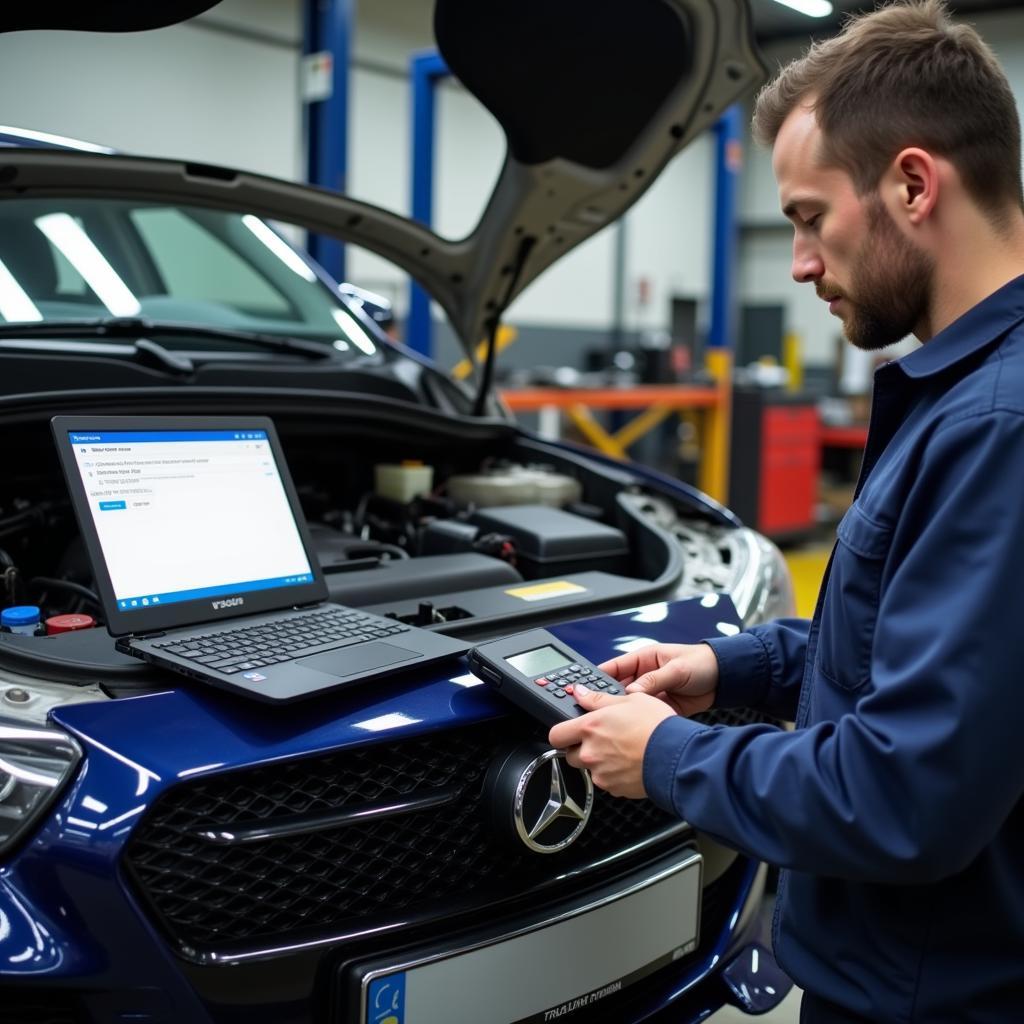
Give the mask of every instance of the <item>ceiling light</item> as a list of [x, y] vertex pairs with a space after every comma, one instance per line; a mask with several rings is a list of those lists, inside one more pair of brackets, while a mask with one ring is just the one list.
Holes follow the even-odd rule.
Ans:
[[252, 215], [244, 215], [242, 219], [243, 224], [292, 271], [311, 283], [316, 283], [317, 279], [316, 275], [305, 263], [271, 228], [258, 218]]
[[818, 18], [827, 17], [833, 13], [833, 4], [828, 0], [775, 0], [775, 2], [794, 10], [809, 17]]
[[361, 351], [368, 355], [373, 355], [377, 349], [367, 336], [358, 323], [348, 312], [337, 308], [330, 311], [335, 321], [345, 334], [347, 339]]
[[66, 213], [55, 213], [36, 218], [35, 223], [55, 247], [61, 251], [112, 315], [129, 317], [136, 316], [142, 311], [137, 299], [75, 219]]
[[41, 321], [44, 317], [1, 260], [0, 261], [0, 314], [6, 321]]

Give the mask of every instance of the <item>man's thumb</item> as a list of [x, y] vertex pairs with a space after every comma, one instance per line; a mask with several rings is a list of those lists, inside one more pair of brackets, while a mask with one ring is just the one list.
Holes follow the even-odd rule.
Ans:
[[580, 706], [587, 710], [595, 709], [601, 706], [604, 702], [606, 695], [583, 685], [576, 685], [573, 689], [573, 695], [575, 699]]

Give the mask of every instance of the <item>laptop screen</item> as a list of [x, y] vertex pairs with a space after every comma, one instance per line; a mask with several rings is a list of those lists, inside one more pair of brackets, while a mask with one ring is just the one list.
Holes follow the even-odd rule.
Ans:
[[[119, 612], [125, 614], [208, 598], [215, 609], [217, 597], [313, 584], [314, 577], [266, 429], [68, 430], [66, 431]], [[235, 596], [223, 600], [242, 604]]]

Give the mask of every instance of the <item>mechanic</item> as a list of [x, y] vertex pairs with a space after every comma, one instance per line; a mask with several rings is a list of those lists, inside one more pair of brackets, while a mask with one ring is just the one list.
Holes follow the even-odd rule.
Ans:
[[[628, 684], [626, 697], [579, 691], [578, 702], [590, 713], [552, 728], [548, 739], [612, 795], [649, 798], [725, 844], [783, 868], [773, 926], [778, 961], [804, 990], [802, 1022], [1007, 1022], [1024, 1018], [1024, 624], [1024, 227], [1019, 120], [1008, 82], [992, 53], [971, 27], [953, 24], [940, 0], [898, 3], [849, 21], [843, 31], [785, 67], [758, 97], [753, 126], [758, 141], [770, 145], [783, 210], [794, 226], [793, 277], [816, 287], [854, 345], [874, 351], [913, 333], [924, 346], [877, 370], [869, 438], [853, 505], [842, 521], [813, 619], [779, 621], [697, 645], [658, 645], [623, 655], [601, 667]], [[709, 727], [686, 717], [713, 706], [753, 706], [796, 723], [796, 729]]]

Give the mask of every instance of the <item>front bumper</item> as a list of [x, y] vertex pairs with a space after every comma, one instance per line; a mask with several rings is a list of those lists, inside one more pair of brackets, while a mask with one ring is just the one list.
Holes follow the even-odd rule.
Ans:
[[[359, 1024], [338, 994], [343, 964], [395, 958], [438, 942], [455, 949], [518, 932], [537, 916], [572, 911], [576, 900], [624, 891], [689, 846], [703, 850], [705, 863], [700, 946], [570, 1020], [637, 1022], [672, 1008], [674, 1024], [697, 1020], [729, 998], [720, 970], [748, 943], [762, 938], [760, 908], [763, 872], [754, 863], [721, 850], [650, 805], [606, 798], [580, 841], [567, 851], [546, 857], [499, 851], [481, 824], [483, 771], [498, 742], [537, 742], [536, 726], [515, 715], [472, 676], [393, 682], [382, 692], [343, 694], [266, 713], [266, 709], [190, 687], [130, 699], [61, 706], [51, 718], [80, 742], [86, 758], [77, 776], [35, 834], [0, 871], [0, 1024], [100, 1022], [163, 1024]], [[727, 605], [704, 598], [557, 628], [585, 657], [608, 645], [707, 633], [708, 622], [696, 623], [695, 605], [710, 622], [736, 620]], [[416, 802], [425, 792], [432, 798], [395, 816], [371, 813], [366, 829], [348, 812]], [[253, 820], [268, 824], [267, 835], [253, 838]]]
[[[257, 1024], [359, 1024], [366, 1018], [353, 1016], [349, 965], [377, 957], [399, 963], [408, 950], [400, 941], [304, 947], [300, 944], [243, 963], [198, 965], [174, 956], [117, 879], [91, 879], [91, 910], [104, 911], [87, 938], [70, 925], [80, 915], [70, 912], [61, 922], [45, 921], [27, 895], [7, 883], [0, 887], [0, 917], [15, 923], [9, 942], [0, 943], [2, 960], [0, 1018], [1, 1024], [104, 1024], [133, 1021], [153, 1024], [234, 1024], [243, 1020]], [[678, 1024], [699, 1020], [731, 999], [720, 970], [744, 947], [764, 938], [760, 908], [764, 871], [742, 859], [706, 894], [701, 943], [696, 951], [611, 995], [596, 1008], [582, 1008], [565, 1018], [583, 1024], [612, 1020], [622, 1024], [663, 1017]], [[513, 934], [527, 918], [519, 916], [434, 939], [460, 948], [504, 933]], [[82, 877], [62, 895], [75, 898], [78, 911], [89, 879]], [[34, 952], [14, 964], [8, 953], [15, 943]], [[486, 990], [486, 977], [478, 982]]]

